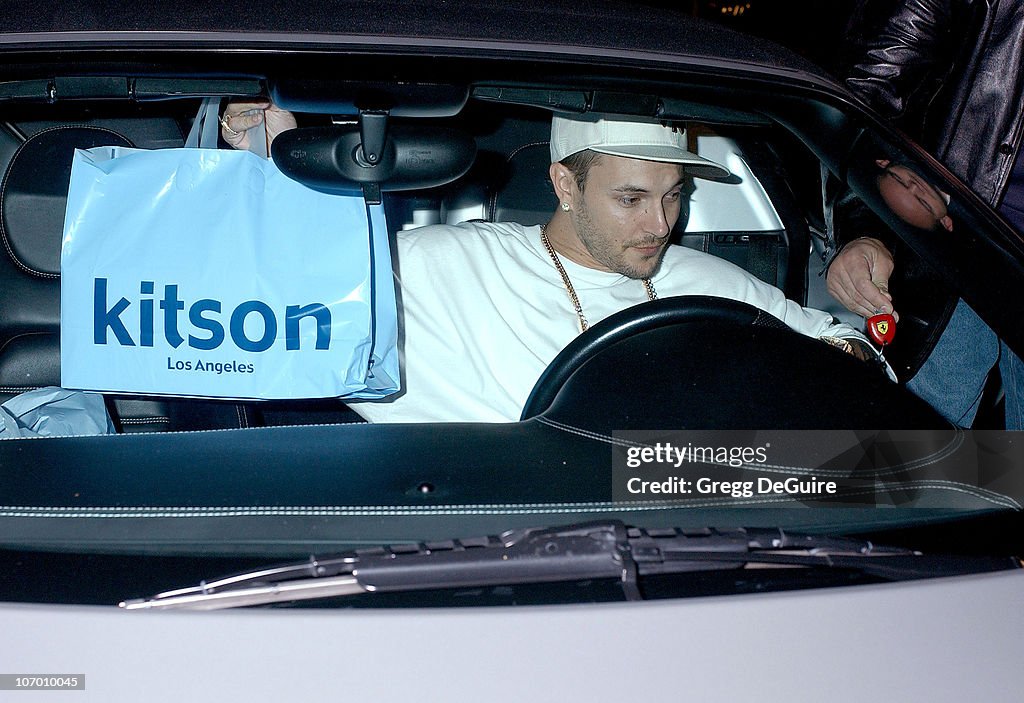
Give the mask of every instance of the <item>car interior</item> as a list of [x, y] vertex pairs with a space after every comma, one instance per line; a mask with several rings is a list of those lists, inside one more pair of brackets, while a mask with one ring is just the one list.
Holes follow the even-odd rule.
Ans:
[[[89, 103], [24, 110], [0, 124], [0, 164], [4, 171], [0, 188], [0, 229], [5, 253], [0, 264], [0, 400], [41, 387], [60, 385], [59, 352], [60, 249], [67, 187], [74, 150], [109, 145], [153, 149], [183, 147], [188, 117], [181, 108], [193, 101], [180, 101], [166, 109], [145, 109]], [[690, 143], [695, 151], [728, 164], [733, 173], [730, 183], [695, 179], [688, 208], [672, 235], [679, 243], [728, 259], [799, 300], [803, 294], [808, 245], [807, 225], [767, 145], [750, 140], [746, 147], [699, 124], [690, 124]], [[549, 111], [520, 108], [506, 115], [483, 103], [463, 111], [458, 120], [460, 126], [476, 125], [478, 156], [469, 174], [441, 187], [385, 195], [389, 226], [393, 232], [430, 223], [456, 223], [467, 220], [516, 221], [529, 225], [545, 222], [557, 204], [547, 176]], [[244, 402], [120, 396], [108, 397], [108, 408], [120, 432], [148, 432], [327, 422], [357, 422], [360, 418], [336, 400]], [[769, 198], [762, 181], [773, 189]]]
[[[545, 222], [556, 205], [547, 173], [549, 161], [547, 138], [552, 111], [598, 109], [643, 112], [650, 96], [626, 96], [589, 89], [554, 91], [546, 87], [341, 82], [326, 92], [321, 82], [237, 80], [188, 86], [198, 95], [222, 95], [225, 100], [267, 96], [298, 114], [300, 128], [277, 138], [275, 149], [282, 171], [317, 188], [361, 189], [366, 197], [383, 199], [390, 233], [427, 224], [511, 220], [527, 225]], [[174, 94], [174, 81], [88, 78], [5, 84], [10, 95], [0, 123], [0, 232], [5, 248], [0, 260], [0, 392], [2, 400], [41, 387], [60, 384], [59, 333], [60, 250], [66, 190], [73, 150], [108, 144], [151, 149], [181, 147], [200, 100]], [[812, 239], [821, 235], [818, 157], [805, 147], [806, 136], [758, 113], [665, 97], [657, 102], [668, 121], [685, 129], [691, 150], [729, 167], [731, 177], [717, 180], [692, 178], [687, 206], [673, 233], [674, 241], [731, 261], [803, 305], [817, 282], [809, 271]], [[771, 407], [751, 414], [729, 402], [719, 415], [701, 403], [701, 411], [677, 410], [688, 426], [721, 421], [730, 426], [770, 421], [793, 426], [852, 422], [825, 408], [809, 410], [797, 389], [825, 376], [836, 389], [848, 383], [851, 394], [864, 398], [865, 378], [874, 395], [852, 414], [853, 422], [879, 422], [880, 408], [900, 408], [899, 423], [935, 423], [935, 417], [907, 394], [880, 403], [893, 392], [877, 373], [856, 369], [836, 374], [834, 365], [849, 362], [827, 350], [790, 350], [807, 340], [786, 340], [775, 364], [779, 377], [792, 381], [772, 385], [773, 409], [791, 399], [800, 417], [779, 420]], [[118, 432], [126, 433], [362, 422], [341, 400], [236, 401], [107, 395], [107, 406]], [[379, 172], [364, 168], [345, 173], [313, 173], [312, 160], [287, 159], [287, 140], [295, 137], [328, 150], [340, 141], [384, 136], [399, 145], [429, 138], [452, 153], [451, 162], [432, 173]], [[689, 351], [689, 368], [756, 367], [754, 352], [740, 364], [736, 348], [705, 347]], [[752, 370], [748, 375], [718, 374], [704, 394], [721, 399], [765, 386], [765, 375]], [[93, 99], [93, 94], [116, 81], [128, 82], [127, 100]], [[562, 393], [567, 416], [593, 421], [587, 404]], [[905, 338], [932, 327], [929, 318], [909, 315]], [[689, 346], [667, 339], [660, 343], [674, 359]], [[889, 359], [898, 370], [903, 356], [896, 347]], [[70, 97], [39, 101], [38, 91]], [[467, 162], [465, 142], [470, 139], [476, 156]], [[671, 397], [670, 390], [655, 390], [656, 397]], [[165, 100], [140, 100], [142, 93]], [[917, 339], [903, 346], [921, 348]]]

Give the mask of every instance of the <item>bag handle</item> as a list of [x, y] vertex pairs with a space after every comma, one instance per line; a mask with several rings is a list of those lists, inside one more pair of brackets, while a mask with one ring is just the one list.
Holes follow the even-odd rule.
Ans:
[[[220, 98], [210, 97], [203, 100], [184, 145], [187, 148], [217, 148], [220, 124]], [[263, 158], [268, 158], [266, 138], [266, 126], [265, 121], [249, 130], [249, 146], [248, 150]]]
[[208, 97], [203, 100], [184, 144], [185, 148], [218, 148], [220, 98]]

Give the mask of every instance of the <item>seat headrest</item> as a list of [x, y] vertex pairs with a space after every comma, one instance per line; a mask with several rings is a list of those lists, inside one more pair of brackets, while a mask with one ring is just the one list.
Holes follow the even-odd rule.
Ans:
[[549, 143], [545, 140], [522, 145], [509, 155], [507, 163], [507, 181], [493, 190], [488, 206], [487, 219], [496, 222], [513, 221], [529, 226], [546, 223], [559, 204], [549, 177], [550, 157]]
[[0, 231], [6, 251], [18, 267], [28, 273], [47, 278], [59, 277], [61, 243], [71, 167], [75, 149], [87, 149], [99, 146], [134, 146], [125, 136], [108, 129], [86, 126], [59, 126], [39, 132], [22, 143], [11, 160], [0, 187]]

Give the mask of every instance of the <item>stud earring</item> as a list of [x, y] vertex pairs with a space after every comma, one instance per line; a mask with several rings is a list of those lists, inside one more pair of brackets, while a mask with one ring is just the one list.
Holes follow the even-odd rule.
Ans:
[[566, 202], [562, 202], [561, 205], [561, 209], [565, 212], [569, 212], [570, 210], [570, 205]]

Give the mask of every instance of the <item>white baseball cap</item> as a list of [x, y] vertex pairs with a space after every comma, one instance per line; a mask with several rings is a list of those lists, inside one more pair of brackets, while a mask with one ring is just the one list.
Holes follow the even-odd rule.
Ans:
[[565, 116], [555, 114], [552, 121], [550, 148], [552, 163], [561, 161], [569, 156], [587, 149], [604, 154], [644, 160], [684, 164], [688, 172], [696, 176], [718, 178], [728, 177], [730, 173], [725, 167], [696, 155], [686, 149], [686, 139], [684, 130], [670, 128], [656, 122], [632, 117], [612, 117], [596, 114]]

